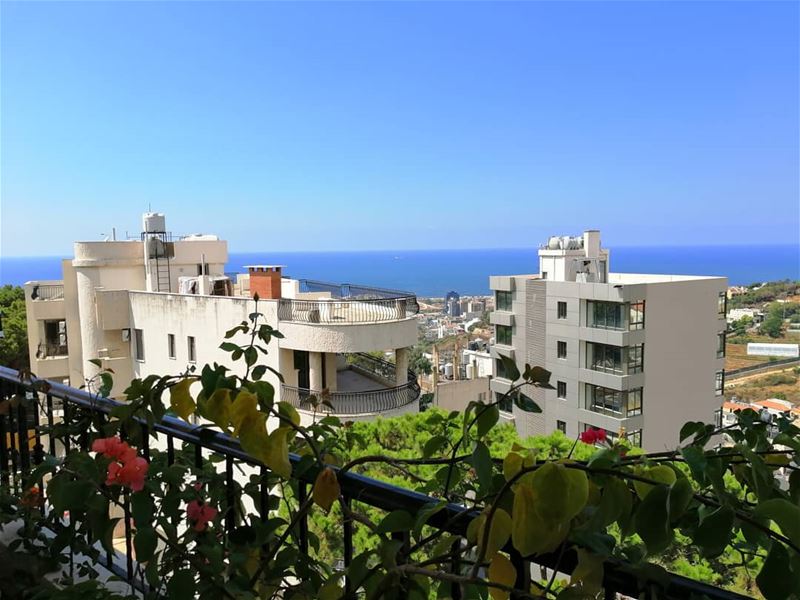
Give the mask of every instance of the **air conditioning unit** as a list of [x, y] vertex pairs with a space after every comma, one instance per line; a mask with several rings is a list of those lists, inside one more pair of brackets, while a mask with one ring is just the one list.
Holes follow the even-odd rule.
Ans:
[[130, 329], [122, 329], [122, 341], [125, 342], [129, 342], [130, 340]]

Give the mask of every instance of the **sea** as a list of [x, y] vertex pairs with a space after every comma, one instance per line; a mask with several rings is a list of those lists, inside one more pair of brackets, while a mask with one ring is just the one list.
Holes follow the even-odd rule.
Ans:
[[[489, 295], [489, 276], [538, 273], [537, 248], [515, 249], [426, 250], [335, 252], [275, 252], [231, 253], [225, 272], [243, 272], [244, 265], [259, 264], [282, 264], [287, 276], [341, 283], [349, 283], [411, 291], [422, 297], [441, 297], [452, 290], [462, 295]], [[610, 265], [612, 272], [726, 276], [731, 285], [745, 285], [758, 282], [787, 279], [800, 279], [800, 245], [751, 245], [747, 246], [611, 247]], [[0, 257], [0, 284], [20, 285], [29, 280], [61, 279], [61, 257]]]

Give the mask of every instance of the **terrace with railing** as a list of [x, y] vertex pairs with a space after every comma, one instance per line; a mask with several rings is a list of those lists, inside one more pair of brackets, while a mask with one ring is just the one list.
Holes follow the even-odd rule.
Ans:
[[330, 406], [323, 404], [313, 404], [311, 400], [312, 395], [319, 400], [321, 391], [283, 385], [281, 398], [300, 410], [314, 410], [324, 413], [328, 412], [343, 416], [385, 413], [403, 408], [419, 400], [420, 390], [416, 374], [410, 369], [407, 374], [407, 382], [400, 385], [394, 385], [397, 380], [395, 365], [390, 362], [365, 353], [347, 355], [348, 364], [346, 369], [337, 374], [337, 389], [326, 393], [325, 398]]
[[347, 284], [337, 284], [301, 279], [299, 283], [300, 298], [282, 298], [279, 305], [278, 316], [280, 320], [316, 324], [357, 324], [395, 321], [405, 319], [418, 313], [419, 306], [415, 295], [411, 292]]
[[[89, 450], [91, 442], [88, 428], [79, 425], [87, 419], [102, 424], [123, 404], [63, 385], [49, 384], [45, 392], [35, 391], [30, 380], [22, 381], [18, 372], [0, 366], [0, 400], [18, 400], [13, 408], [0, 416], [0, 483], [19, 498], [24, 492], [24, 482], [37, 466], [76, 449]], [[140, 450], [147, 459], [151, 458], [150, 433], [155, 432], [170, 466], [177, 461], [176, 457], [189, 455], [197, 468], [213, 464], [227, 483], [225, 496], [219, 500], [225, 534], [217, 539], [226, 547], [236, 543], [236, 527], [242, 517], [242, 488], [235, 483], [236, 470], [245, 466], [262, 475], [257, 493], [249, 495], [255, 499], [253, 519], [272, 520], [276, 512], [270, 503], [273, 482], [267, 483], [265, 466], [242, 450], [238, 441], [223, 433], [210, 431], [166, 415], [162, 421], [154, 424], [141, 421], [144, 445]], [[357, 504], [389, 513], [400, 510], [416, 515], [437, 506], [426, 522], [431, 529], [460, 538], [467, 537], [470, 524], [479, 514], [463, 506], [397, 487], [350, 472], [340, 472], [341, 497], [348, 506]], [[673, 574], [655, 573], [649, 578], [620, 560], [608, 559], [603, 563], [602, 579], [605, 600], [621, 598], [662, 599], [706, 598], [712, 600], [743, 600], [745, 596]], [[140, 593], [153, 594], [157, 591], [145, 575], [144, 566], [135, 561], [134, 528], [130, 495], [121, 496], [119, 539], [113, 552], [96, 545], [101, 558], [96, 561]], [[559, 572], [569, 574], [577, 567], [578, 559], [574, 545], [531, 557], [523, 557], [509, 542], [505, 548], [517, 573], [512, 597], [530, 597], [532, 572], [557, 566]], [[289, 455], [293, 473], [291, 483], [301, 503], [307, 500], [318, 471], [308, 468], [307, 457]], [[340, 530], [343, 552], [339, 566], [352, 567], [355, 555], [355, 532], [359, 524], [353, 517], [342, 516]], [[308, 515], [300, 512], [289, 526], [300, 553], [311, 553]], [[363, 592], [348, 570], [343, 582], [343, 598], [361, 598]], [[455, 553], [450, 569], [453, 574], [467, 574], [472, 566], [468, 557]], [[64, 570], [75, 575], [80, 560], [86, 561], [87, 556], [74, 556], [66, 547]], [[462, 599], [462, 584], [455, 580], [447, 585], [450, 598]], [[402, 547], [409, 547], [408, 532], [392, 535]], [[75, 526], [66, 515], [58, 524], [64, 531]], [[63, 425], [62, 436], [51, 435], [56, 425]], [[42, 480], [43, 493], [49, 495], [47, 482]]]
[[31, 299], [37, 301], [60, 300], [64, 300], [64, 288], [63, 284], [41, 284], [32, 286], [31, 295]]

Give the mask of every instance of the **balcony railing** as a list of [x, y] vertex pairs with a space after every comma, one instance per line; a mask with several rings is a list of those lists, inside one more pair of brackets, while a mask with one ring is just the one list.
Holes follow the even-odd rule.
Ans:
[[[22, 496], [25, 477], [48, 456], [60, 456], [74, 447], [88, 452], [91, 442], [88, 429], [75, 427], [76, 420], [87, 415], [94, 421], [105, 422], [111, 410], [123, 404], [106, 398], [99, 398], [84, 391], [50, 382], [47, 393], [33, 392], [32, 381], [21, 381], [20, 372], [0, 366], [0, 401], [18, 395], [35, 399], [20, 402], [0, 418], [0, 481], [13, 495]], [[225, 434], [167, 416], [152, 427], [159, 440], [165, 440], [167, 464], [173, 465], [180, 448], [192, 450], [195, 466], [200, 469], [211, 460], [218, 465], [224, 464], [227, 494], [219, 501], [226, 531], [230, 534], [236, 527], [242, 510], [234, 480], [235, 469], [244, 464], [258, 468], [264, 477], [268, 472], [265, 466], [242, 450], [238, 441]], [[647, 600], [674, 600], [703, 596], [711, 600], [746, 600], [742, 595], [676, 575], [656, 573], [651, 580], [619, 559], [607, 559], [603, 565], [603, 586], [606, 600], [615, 599], [620, 595]], [[414, 515], [439, 504], [441, 500], [350, 472], [340, 472], [338, 477], [344, 502], [355, 501], [383, 511], [404, 510]], [[561, 573], [570, 574], [578, 563], [574, 550], [558, 551], [525, 559], [509, 544], [503, 549], [508, 551], [519, 575], [515, 587], [527, 593], [530, 587], [530, 574], [534, 565], [547, 568], [557, 567]], [[148, 586], [141, 577], [141, 568], [134, 562], [132, 521], [126, 518], [124, 531], [126, 552], [107, 553], [103, 565], [139, 591], [147, 591]], [[431, 513], [426, 523], [430, 528], [465, 538], [469, 525], [480, 514], [459, 504], [449, 503]], [[300, 456], [291, 454], [290, 459], [299, 496], [306, 499], [318, 473], [315, 469], [309, 469]], [[342, 516], [341, 535], [344, 550], [341, 565], [349, 568], [354, 556], [354, 520]], [[266, 477], [261, 479], [255, 518], [271, 519], [268, 501], [271, 491]], [[300, 552], [309, 553], [308, 514], [303, 513], [296, 525]], [[58, 440], [40, 431], [40, 418], [44, 419], [47, 429], [52, 429], [56, 416], [67, 427], [68, 434]], [[460, 583], [452, 583], [450, 597], [462, 598]], [[145, 443], [149, 440], [150, 425], [141, 420]], [[451, 566], [453, 573], [467, 567], [456, 558]], [[347, 576], [344, 582], [349, 597], [356, 597]], [[150, 459], [150, 446], [146, 443], [141, 449], [144, 457]], [[57, 404], [64, 408], [60, 415], [53, 409]], [[44, 495], [48, 495], [46, 480], [42, 482]], [[221, 536], [219, 542], [227, 545], [227, 536]], [[130, 506], [125, 504], [125, 514], [129, 514]], [[69, 555], [70, 565], [75, 557]]]
[[44, 284], [42, 285], [34, 285], [31, 292], [31, 300], [64, 300], [64, 286], [60, 284]]
[[401, 320], [417, 313], [419, 309], [416, 297], [413, 293], [402, 291], [345, 284], [336, 284], [307, 280], [300, 280], [300, 293], [326, 293], [330, 297], [314, 299], [280, 299], [278, 315], [280, 320], [309, 323], [337, 324], [348, 323], [370, 323]]
[[43, 342], [37, 345], [36, 358], [40, 359], [56, 357], [66, 357], [68, 354], [68, 348], [66, 344]]
[[[318, 403], [316, 410], [320, 412], [328, 412], [339, 415], [373, 414], [394, 410], [418, 401], [421, 392], [415, 372], [409, 370], [406, 384], [380, 388], [380, 383], [376, 382], [376, 389], [361, 391], [330, 391], [325, 398], [333, 408]], [[370, 377], [388, 382], [396, 382], [396, 370], [394, 364], [367, 354], [349, 354], [349, 367]], [[310, 410], [314, 408], [310, 396], [314, 396], [320, 401], [320, 391], [290, 386], [282, 385], [282, 400], [288, 402], [298, 409]]]

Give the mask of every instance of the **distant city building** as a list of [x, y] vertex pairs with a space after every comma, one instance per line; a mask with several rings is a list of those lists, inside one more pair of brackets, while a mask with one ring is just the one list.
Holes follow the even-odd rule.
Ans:
[[446, 294], [444, 304], [444, 313], [452, 317], [456, 317], [461, 315], [460, 298], [459, 294], [455, 291], [451, 291]]
[[[275, 386], [276, 398], [296, 405], [305, 421], [313, 414], [304, 403], [309, 395], [328, 389], [334, 410], [351, 420], [418, 410], [419, 389], [415, 375], [408, 370], [409, 348], [417, 342], [417, 298], [411, 293], [372, 288], [347, 286], [284, 277], [280, 265], [251, 265], [234, 280], [222, 271], [228, 260], [227, 243], [207, 234], [176, 237], [166, 231], [164, 214], [146, 213], [143, 219], [143, 231], [139, 239], [122, 241], [75, 242], [73, 259], [63, 261], [63, 281], [32, 281], [25, 285], [31, 369], [36, 375], [79, 387], [99, 371], [93, 360], [115, 371], [112, 396], [119, 398], [132, 378], [183, 372], [190, 365], [216, 362], [240, 370], [219, 347], [226, 331], [246, 320], [254, 308], [253, 296], [259, 294], [258, 308], [268, 323], [285, 337], [273, 340], [267, 356], [259, 355], [259, 363], [272, 368], [263, 377]], [[368, 353], [391, 350], [395, 363], [380, 360]], [[228, 341], [249, 344], [249, 338], [240, 334]]]
[[764, 317], [763, 311], [751, 308], [734, 308], [729, 310], [726, 319], [728, 323], [733, 323], [745, 317], [748, 317], [752, 319], [754, 323], [759, 323], [763, 321]]
[[754, 356], [768, 356], [784, 358], [797, 358], [800, 354], [800, 344], [770, 343], [747, 343], [747, 355]]
[[601, 248], [599, 231], [588, 231], [579, 237], [553, 237], [539, 251], [539, 275], [491, 276], [490, 287], [495, 293], [495, 309], [490, 318], [495, 330], [492, 390], [500, 396], [511, 388], [501, 355], [514, 361], [521, 372], [527, 364], [544, 367], [551, 372], [552, 391], [527, 385], [522, 391], [542, 408], [542, 414], [524, 412], [510, 402], [501, 408], [513, 414], [520, 436], [541, 435], [559, 429], [574, 438], [587, 428], [604, 428], [611, 440], [623, 435], [633, 444], [653, 451], [676, 447], [680, 427], [687, 421], [713, 422], [721, 408], [724, 384], [725, 324], [727, 279], [719, 277], [609, 273], [609, 251]]

